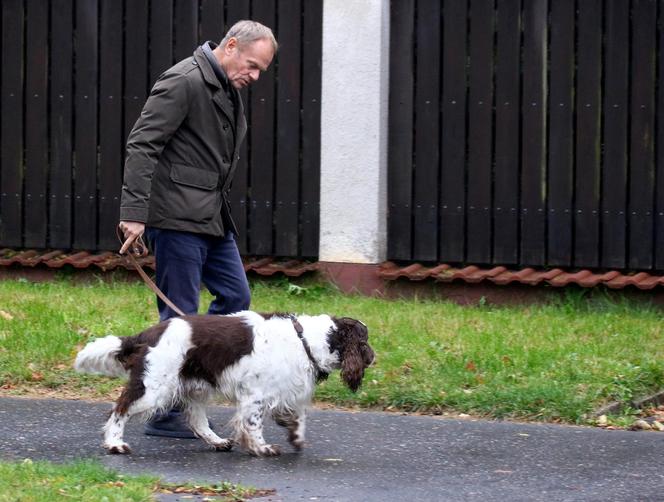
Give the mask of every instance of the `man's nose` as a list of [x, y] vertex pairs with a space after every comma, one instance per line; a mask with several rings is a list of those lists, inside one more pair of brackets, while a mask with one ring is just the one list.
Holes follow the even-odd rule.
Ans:
[[260, 75], [260, 70], [257, 69], [250, 72], [250, 77], [254, 82], [258, 80]]

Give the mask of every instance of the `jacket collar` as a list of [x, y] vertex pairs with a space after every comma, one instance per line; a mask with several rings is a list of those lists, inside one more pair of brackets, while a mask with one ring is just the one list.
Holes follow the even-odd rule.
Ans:
[[208, 59], [203, 50], [202, 46], [199, 46], [194, 52], [193, 56], [195, 61], [201, 72], [206, 83], [214, 87], [213, 97], [213, 101], [230, 120], [231, 124], [234, 124], [235, 129], [238, 129], [238, 119], [242, 120], [244, 114], [242, 101], [238, 90], [231, 86], [232, 91], [235, 95], [238, 106], [235, 108], [228, 98]]
[[207, 58], [211, 68], [213, 72], [224, 89], [228, 90], [231, 85], [223, 68], [212, 51], [218, 47], [216, 43], [208, 41], [201, 45], [203, 52]]

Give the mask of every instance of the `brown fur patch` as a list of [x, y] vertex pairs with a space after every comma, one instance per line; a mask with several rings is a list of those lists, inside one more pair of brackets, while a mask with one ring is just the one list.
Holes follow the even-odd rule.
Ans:
[[182, 378], [206, 380], [211, 386], [216, 386], [217, 378], [226, 368], [235, 363], [242, 357], [250, 354], [253, 350], [253, 334], [251, 329], [242, 318], [210, 315], [206, 316], [186, 316], [182, 318], [192, 325], [192, 340], [194, 347], [188, 351], [186, 359], [181, 371]]
[[115, 409], [116, 413], [121, 414], [125, 414], [129, 406], [138, 399], [142, 397], [145, 391], [143, 380], [145, 368], [145, 357], [148, 347], [152, 347], [156, 345], [163, 334], [170, 321], [165, 321], [147, 329], [136, 336], [123, 338], [120, 351], [116, 357], [130, 373], [128, 382], [117, 401]]
[[332, 332], [328, 337], [331, 351], [339, 351], [341, 359], [341, 375], [342, 379], [353, 392], [357, 391], [361, 384], [365, 368], [369, 366], [373, 361], [375, 356], [374, 352], [368, 343], [368, 330], [366, 326], [357, 320], [350, 318], [332, 318], [338, 330]]

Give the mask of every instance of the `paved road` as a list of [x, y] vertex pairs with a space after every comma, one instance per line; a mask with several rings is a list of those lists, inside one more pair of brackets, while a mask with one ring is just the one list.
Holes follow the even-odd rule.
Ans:
[[[380, 413], [355, 413], [328, 411], [311, 411], [308, 424], [308, 445], [302, 453], [295, 453], [286, 445], [280, 458], [256, 459], [239, 450], [226, 453], [209, 451], [201, 441], [144, 437], [140, 423], [129, 423], [126, 438], [135, 453], [128, 456], [107, 456], [100, 447], [100, 430], [111, 404], [77, 401], [0, 398], [0, 458], [7, 460], [46, 459], [59, 462], [79, 458], [93, 458], [120, 472], [157, 474], [167, 481], [219, 482], [225, 480], [261, 488], [275, 488], [277, 495], [261, 500], [282, 501], [313, 500], [338, 501], [526, 501], [646, 501], [664, 500], [664, 433], [611, 431], [588, 428], [445, 419]], [[223, 426], [230, 417], [231, 409], [212, 406], [209, 413], [214, 423]], [[285, 444], [284, 432], [275, 426], [266, 430], [267, 441]]]

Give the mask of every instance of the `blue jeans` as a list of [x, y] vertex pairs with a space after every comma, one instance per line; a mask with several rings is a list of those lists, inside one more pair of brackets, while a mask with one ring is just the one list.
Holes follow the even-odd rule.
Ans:
[[[250, 290], [239, 252], [233, 234], [229, 231], [223, 238], [206, 235], [147, 227], [145, 234], [155, 258], [156, 268], [156, 284], [172, 302], [186, 314], [197, 314], [199, 305], [201, 283], [205, 286], [215, 298], [209, 305], [207, 314], [227, 314], [248, 309], [250, 304]], [[161, 321], [179, 316], [158, 297], [159, 316]]]

